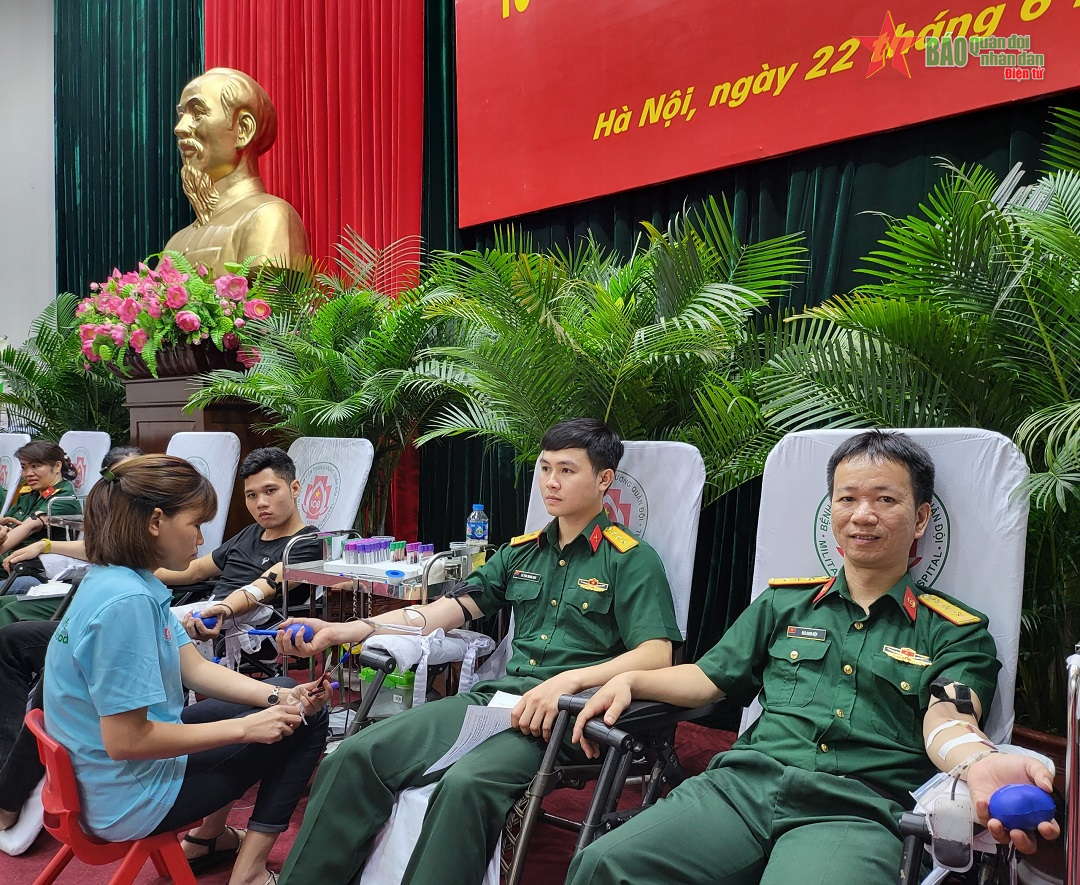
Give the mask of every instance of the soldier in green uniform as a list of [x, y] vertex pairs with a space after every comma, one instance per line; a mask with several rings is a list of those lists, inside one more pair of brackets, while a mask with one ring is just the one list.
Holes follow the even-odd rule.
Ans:
[[[700, 661], [659, 672], [621, 673], [599, 691], [576, 721], [574, 735], [592, 756], [597, 750], [581, 737], [585, 722], [600, 714], [611, 724], [632, 699], [652, 699], [696, 708], [726, 695], [745, 705], [760, 691], [763, 714], [729, 751], [716, 757], [704, 773], [688, 780], [662, 801], [591, 845], [573, 860], [568, 885], [609, 885], [633, 882], [834, 885], [895, 881], [900, 861], [899, 815], [913, 804], [908, 794], [940, 769], [966, 778], [981, 819], [1000, 842], [1012, 840], [1021, 851], [1035, 850], [1032, 836], [987, 819], [989, 794], [1005, 783], [1033, 783], [1050, 792], [1050, 772], [1036, 760], [998, 753], [978, 727], [992, 700], [999, 666], [984, 615], [963, 610], [955, 600], [921, 591], [907, 571], [909, 549], [927, 528], [935, 469], [928, 454], [904, 435], [871, 431], [846, 440], [829, 461], [832, 529], [846, 562], [836, 578], [809, 586], [777, 586], [764, 592]], [[1058, 836], [1056, 821], [1039, 825], [1046, 838]]]
[[[49, 499], [57, 498], [50, 511], [57, 515], [79, 513], [79, 503], [74, 499], [75, 491], [71, 481], [76, 477], [76, 470], [64, 452], [57, 444], [44, 440], [35, 440], [18, 449], [15, 454], [21, 465], [22, 477], [15, 498], [0, 522], [0, 560], [10, 552], [42, 539], [52, 540], [54, 536], [63, 537], [63, 529], [47, 529], [39, 516], [46, 513]], [[15, 595], [0, 596], [0, 626], [19, 620], [48, 619], [58, 604], [58, 600], [36, 600], [20, 602]], [[7, 579], [7, 572], [0, 563], [0, 581]]]
[[[403, 881], [433, 885], [475, 885], [481, 880], [510, 806], [523, 794], [540, 763], [561, 696], [599, 685], [623, 670], [669, 667], [672, 644], [680, 639], [664, 569], [656, 552], [607, 520], [602, 502], [624, 449], [618, 437], [599, 421], [580, 419], [555, 425], [544, 436], [536, 480], [552, 520], [544, 530], [514, 538], [448, 596], [427, 605], [345, 625], [307, 621], [318, 628], [312, 643], [295, 646], [279, 632], [284, 652], [305, 656], [343, 642], [357, 642], [394, 624], [450, 629], [509, 605], [516, 619], [512, 654], [505, 677], [478, 684], [472, 691], [424, 705], [375, 724], [347, 740], [321, 765], [299, 835], [282, 874], [280, 883], [350, 882], [365, 863], [372, 840], [389, 817], [397, 791], [438, 781]], [[469, 706], [485, 705], [499, 690], [521, 696], [511, 714], [511, 729], [494, 735], [444, 770], [425, 773], [455, 742]], [[566, 741], [567, 757], [584, 758]]]

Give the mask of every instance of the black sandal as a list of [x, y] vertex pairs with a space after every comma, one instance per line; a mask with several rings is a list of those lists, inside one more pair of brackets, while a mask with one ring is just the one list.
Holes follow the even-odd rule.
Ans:
[[[217, 836], [212, 838], [195, 837], [187, 834], [183, 837], [184, 841], [207, 847], [209, 851], [204, 855], [189, 859], [189, 865], [193, 874], [198, 874], [211, 868], [227, 859], [234, 862], [244, 841], [240, 831], [233, 827], [226, 825], [225, 830]], [[216, 850], [216, 844], [227, 832], [231, 832], [236, 836], [237, 844], [235, 848]]]

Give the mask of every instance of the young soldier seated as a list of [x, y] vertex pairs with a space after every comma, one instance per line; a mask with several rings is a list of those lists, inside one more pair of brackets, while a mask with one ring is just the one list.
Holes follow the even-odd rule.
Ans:
[[[511, 658], [504, 677], [478, 684], [472, 691], [420, 706], [372, 725], [346, 741], [322, 763], [296, 844], [282, 873], [281, 883], [350, 882], [365, 863], [372, 841], [389, 816], [398, 790], [437, 782], [404, 881], [470, 885], [480, 882], [510, 805], [523, 794], [540, 763], [561, 696], [599, 685], [629, 668], [649, 670], [670, 666], [672, 643], [680, 640], [665, 572], [656, 552], [607, 520], [602, 501], [624, 451], [620, 439], [598, 420], [580, 419], [554, 425], [543, 438], [536, 479], [552, 521], [542, 530], [514, 538], [449, 595], [428, 604], [345, 625], [303, 620], [316, 629], [312, 642], [294, 644], [280, 631], [278, 642], [287, 653], [307, 656], [341, 643], [355, 643], [399, 625], [451, 629], [505, 607], [513, 609], [516, 624]], [[469, 706], [487, 704], [498, 690], [522, 696], [511, 713], [511, 729], [492, 736], [447, 769], [425, 773], [454, 744]], [[566, 757], [576, 755], [567, 741]]]
[[[699, 662], [658, 672], [625, 672], [613, 678], [589, 702], [575, 724], [574, 736], [592, 756], [597, 752], [582, 735], [585, 723], [596, 715], [613, 724], [632, 699], [650, 699], [696, 708], [726, 695], [745, 705], [760, 691], [763, 714], [729, 751], [716, 757], [705, 773], [689, 779], [665, 798], [575, 857], [567, 881], [573, 885], [633, 882], [834, 885], [895, 882], [902, 852], [897, 819], [911, 801], [908, 795], [937, 770], [954, 771], [966, 779], [979, 814], [999, 842], [1012, 841], [1020, 851], [1034, 851], [1033, 836], [988, 819], [987, 802], [999, 785], [1028, 782], [1051, 791], [1049, 770], [1033, 759], [997, 753], [978, 725], [992, 701], [1000, 666], [984, 615], [954, 616], [916, 585], [907, 570], [909, 549], [927, 528], [935, 469], [928, 453], [902, 434], [873, 431], [852, 437], [835, 451], [828, 466], [832, 529], [846, 563], [836, 577], [813, 588], [775, 588], [763, 593]], [[1053, 821], [1038, 826], [1044, 838], [1057, 838], [1059, 827]]]

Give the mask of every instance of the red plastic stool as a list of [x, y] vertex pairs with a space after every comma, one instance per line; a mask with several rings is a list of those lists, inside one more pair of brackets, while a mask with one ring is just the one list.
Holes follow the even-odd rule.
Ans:
[[54, 883], [73, 856], [89, 865], [106, 865], [122, 859], [120, 866], [109, 880], [110, 885], [131, 885], [149, 858], [161, 876], [170, 878], [178, 885], [196, 885], [196, 881], [174, 831], [127, 842], [105, 842], [85, 833], [79, 822], [81, 808], [75, 776], [68, 751], [45, 732], [43, 711], [34, 709], [27, 713], [26, 724], [37, 738], [40, 755], [46, 769], [42, 800], [44, 808], [44, 826], [52, 836], [62, 843], [62, 847], [35, 881], [34, 885]]

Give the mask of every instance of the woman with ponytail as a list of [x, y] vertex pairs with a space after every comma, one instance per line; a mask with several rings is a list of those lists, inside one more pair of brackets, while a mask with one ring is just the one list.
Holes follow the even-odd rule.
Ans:
[[[327, 719], [323, 706], [330, 690], [321, 681], [301, 686], [280, 676], [263, 683], [202, 658], [170, 608], [171, 592], [152, 574], [155, 569], [183, 570], [197, 556], [202, 524], [216, 512], [216, 496], [210, 483], [187, 461], [165, 455], [147, 455], [127, 460], [104, 472], [86, 500], [85, 548], [92, 565], [50, 643], [43, 676], [46, 730], [69, 751], [80, 787], [83, 827], [109, 841], [125, 841], [180, 828], [194, 820], [202, 822], [185, 836], [185, 853], [199, 861], [234, 860], [229, 885], [271, 885], [277, 878], [265, 866], [275, 840], [286, 828], [326, 743]], [[225, 827], [224, 811], [257, 782], [260, 788], [245, 832]], [[209, 698], [184, 709], [185, 687]]]

